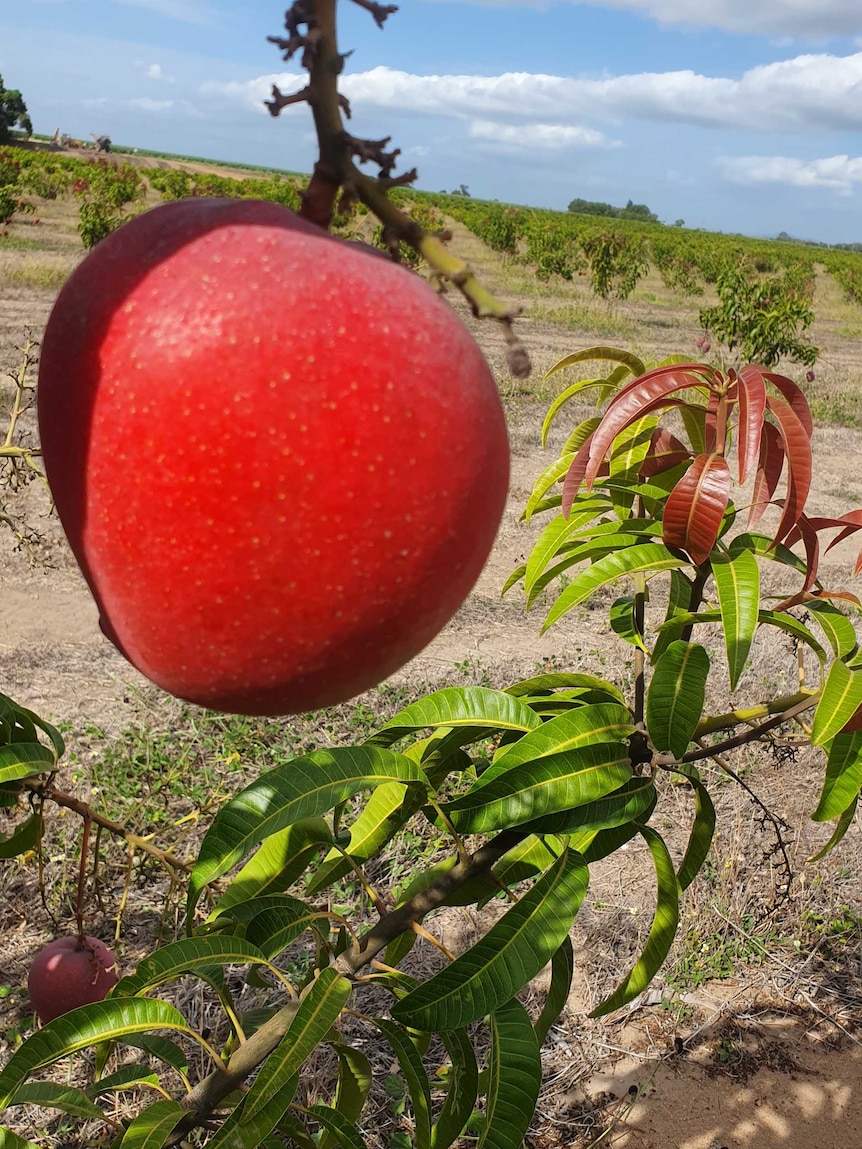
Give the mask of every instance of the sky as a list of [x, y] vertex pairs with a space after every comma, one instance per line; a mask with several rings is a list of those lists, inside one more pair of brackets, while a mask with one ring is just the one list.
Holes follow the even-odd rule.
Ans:
[[[406, 0], [381, 31], [358, 5], [340, 0], [340, 49], [352, 49], [341, 84], [353, 107], [352, 133], [369, 139], [391, 135], [404, 167], [419, 168], [418, 188], [439, 192], [465, 184], [476, 197], [564, 209], [572, 198], [645, 203], [667, 222], [754, 235], [790, 234], [829, 242], [862, 242], [862, 0], [527, 0]], [[275, 120], [262, 107], [273, 83], [289, 93], [305, 82], [296, 61], [286, 65], [266, 36], [283, 34], [283, 0], [0, 0], [0, 71], [7, 87], [21, 89], [37, 133], [106, 134], [119, 144], [309, 172], [316, 155], [308, 106], [290, 106]]]

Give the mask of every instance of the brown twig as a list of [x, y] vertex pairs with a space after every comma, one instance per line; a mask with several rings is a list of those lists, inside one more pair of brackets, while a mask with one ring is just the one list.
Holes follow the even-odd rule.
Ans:
[[[385, 229], [424, 256], [434, 279], [451, 281], [466, 298], [475, 316], [495, 318], [502, 326], [510, 374], [520, 379], [530, 374], [531, 366], [528, 352], [511, 326], [519, 311], [497, 299], [477, 279], [467, 264], [447, 251], [439, 236], [431, 235], [390, 200], [387, 193], [390, 188], [411, 183], [417, 178], [414, 170], [398, 176], [391, 175], [400, 150], [384, 151], [390, 139], [364, 140], [345, 132], [342, 113], [349, 115], [349, 108], [337, 89], [346, 56], [338, 50], [335, 10], [337, 0], [298, 0], [284, 17], [289, 39], [269, 38], [291, 56], [303, 41], [311, 40], [303, 55], [303, 64], [309, 71], [308, 85], [300, 92], [286, 98], [276, 88], [267, 106], [274, 117], [287, 104], [306, 100], [311, 108], [319, 146], [319, 157], [303, 196], [300, 216], [328, 230], [342, 190], [351, 198], [361, 200], [377, 217]], [[392, 6], [382, 6], [370, 0], [354, 0], [372, 13], [379, 26], [396, 9]], [[380, 169], [377, 179], [364, 174], [353, 160], [355, 156], [360, 163], [375, 162]], [[298, 30], [301, 24], [308, 25], [303, 38]]]
[[87, 822], [94, 824], [125, 840], [131, 848], [140, 850], [150, 855], [170, 870], [180, 870], [191, 873], [193, 866], [192, 862], [179, 859], [169, 850], [163, 850], [144, 837], [137, 835], [121, 824], [113, 821], [100, 813], [88, 804], [74, 796], [58, 790], [48, 782], [33, 778], [22, 780], [22, 786], [40, 797], [43, 801], [50, 801], [77, 814]]

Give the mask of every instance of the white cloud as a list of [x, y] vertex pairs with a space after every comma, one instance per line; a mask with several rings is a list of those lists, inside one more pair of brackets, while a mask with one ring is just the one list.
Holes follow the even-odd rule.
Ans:
[[853, 191], [854, 185], [862, 185], [862, 157], [850, 157], [846, 154], [806, 161], [797, 158], [778, 156], [751, 156], [720, 159], [718, 165], [727, 180], [732, 182], [747, 185], [777, 184], [805, 188], [825, 188], [847, 196]]
[[171, 109], [174, 105], [174, 100], [170, 99], [164, 100], [158, 100], [148, 97], [132, 98], [129, 102], [132, 106], [146, 111], [155, 112], [161, 112]]
[[[662, 24], [715, 28], [734, 33], [756, 33], [779, 36], [801, 36], [821, 38], [838, 35], [851, 35], [862, 32], [862, 7], [857, 0], [568, 0], [573, 4], [586, 3], [596, 6], [633, 12], [653, 19]], [[473, 0], [477, 3], [523, 7], [547, 8], [547, 0]]]
[[[589, 119], [613, 122], [629, 118], [758, 131], [838, 131], [862, 129], [862, 52], [845, 56], [811, 54], [753, 68], [738, 78], [706, 76], [690, 70], [586, 78], [510, 72], [495, 76], [461, 75], [416, 75], [383, 67], [343, 76], [342, 91], [359, 107], [374, 107], [469, 120], [503, 120], [515, 123], [568, 124]], [[262, 101], [268, 97], [273, 82], [287, 92], [304, 85], [304, 78], [293, 72], [260, 76], [252, 80], [203, 84], [201, 91], [210, 98], [221, 96], [264, 113]]]
[[527, 126], [504, 124], [487, 120], [475, 120], [469, 123], [468, 134], [471, 138], [502, 144], [508, 148], [528, 150], [557, 150], [569, 147], [592, 147], [614, 145], [601, 133], [589, 128], [577, 126], [532, 123]]

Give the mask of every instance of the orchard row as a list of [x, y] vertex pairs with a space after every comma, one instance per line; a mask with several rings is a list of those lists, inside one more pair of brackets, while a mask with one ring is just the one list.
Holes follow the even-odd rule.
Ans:
[[[862, 305], [862, 253], [781, 240], [765, 241], [641, 222], [509, 206], [458, 195], [420, 193], [404, 190], [393, 196], [426, 230], [442, 230], [447, 216], [462, 223], [489, 247], [529, 266], [539, 280], [586, 278], [595, 294], [606, 300], [628, 298], [653, 265], [670, 291], [681, 297], [703, 296], [706, 285], [715, 287], [718, 305], [702, 308], [699, 317], [702, 328], [740, 360], [774, 366], [782, 357], [812, 367], [820, 354], [805, 335], [814, 320], [813, 301], [816, 265], [821, 264], [836, 279], [848, 301]], [[50, 199], [72, 195], [79, 201], [78, 231], [85, 246], [90, 248], [143, 207], [148, 185], [168, 201], [199, 195], [263, 199], [296, 211], [300, 206], [303, 181], [276, 173], [238, 179], [179, 168], [140, 168], [131, 163], [7, 147], [0, 149], [0, 232], [15, 214], [37, 211], [33, 198]], [[371, 233], [363, 226], [366, 210], [359, 204], [352, 216], [336, 220], [335, 233], [368, 240], [386, 249], [394, 246], [379, 226]], [[396, 239], [394, 255], [414, 265], [419, 257]]]

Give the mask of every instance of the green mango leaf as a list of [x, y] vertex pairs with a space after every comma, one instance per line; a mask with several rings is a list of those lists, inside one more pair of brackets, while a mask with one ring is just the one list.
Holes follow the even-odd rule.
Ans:
[[691, 602], [692, 583], [680, 569], [671, 569], [670, 574], [670, 581], [665, 619], [663, 624], [659, 629], [653, 647], [651, 661], [654, 665], [667, 647], [679, 635], [679, 630], [672, 629], [675, 620], [679, 615], [688, 615]]
[[806, 861], [815, 862], [820, 860], [833, 850], [839, 844], [846, 834], [855, 817], [859, 798], [854, 798], [838, 819], [835, 830], [829, 840], [820, 850]]
[[366, 1143], [353, 1123], [335, 1109], [322, 1105], [315, 1105], [310, 1107], [309, 1112], [320, 1124], [325, 1131], [335, 1140], [342, 1149], [367, 1149]]
[[542, 1076], [541, 1060], [537, 1040], [527, 1012], [517, 1000], [511, 1000], [495, 1010], [490, 1016], [491, 1044], [488, 1068], [488, 1086], [486, 1096], [486, 1121], [476, 1149], [519, 1149], [532, 1121], [538, 1099]]
[[625, 699], [619, 688], [607, 681], [589, 674], [579, 673], [554, 672], [537, 675], [521, 681], [507, 688], [505, 692], [520, 698], [527, 697], [540, 692], [547, 692], [549, 696], [555, 691], [581, 688], [599, 691], [608, 695], [609, 699], [625, 706]]
[[663, 840], [657, 832], [646, 826], [640, 826], [639, 831], [647, 842], [656, 870], [658, 889], [656, 912], [643, 954], [630, 973], [614, 992], [591, 1013], [591, 1017], [604, 1016], [629, 1003], [644, 990], [660, 967], [668, 953], [677, 931], [679, 916], [679, 886], [671, 857]]
[[298, 1009], [281, 1043], [266, 1059], [245, 1098], [242, 1125], [247, 1126], [256, 1115], [264, 1110], [271, 1095], [282, 1089], [299, 1070], [313, 1051], [324, 1039], [346, 1004], [351, 992], [351, 984], [332, 967], [326, 967], [303, 995]]
[[194, 910], [204, 888], [227, 871], [259, 842], [297, 822], [320, 815], [362, 790], [395, 781], [427, 788], [427, 780], [419, 767], [406, 756], [379, 747], [346, 747], [316, 752], [290, 761], [262, 775], [221, 807], [204, 838], [189, 883], [187, 908], [188, 926], [192, 927]]
[[[561, 514], [552, 519], [543, 529], [531, 552], [526, 565], [524, 590], [529, 593], [539, 576], [546, 569], [547, 565], [585, 524], [590, 523], [600, 514], [607, 510], [607, 499], [594, 499], [580, 506], [567, 518]], [[619, 523], [608, 524], [615, 530], [619, 530]]]
[[83, 1006], [55, 1019], [27, 1038], [8, 1061], [0, 1074], [0, 1110], [7, 1106], [17, 1090], [32, 1073], [78, 1051], [105, 1041], [122, 1040], [125, 1035], [163, 1029], [174, 1030], [195, 1037], [182, 1015], [172, 1006], [165, 1002], [138, 998], [107, 999], [107, 1000]]
[[34, 1143], [22, 1137], [5, 1127], [0, 1126], [0, 1149], [44, 1149], [44, 1146], [39, 1146]]
[[4, 837], [0, 836], [0, 859], [10, 859], [21, 855], [35, 848], [41, 839], [44, 829], [44, 820], [40, 814], [32, 814], [8, 836]]
[[839, 660], [834, 662], [830, 668], [822, 694], [815, 711], [812, 727], [811, 741], [813, 745], [823, 745], [836, 735], [862, 704], [862, 670], [852, 670], [843, 662]]
[[331, 830], [321, 816], [297, 822], [266, 838], [254, 854], [231, 882], [216, 904], [209, 921], [230, 910], [238, 904], [265, 894], [272, 894], [286, 889], [305, 872], [311, 860], [323, 846], [330, 846], [332, 839]]
[[466, 1032], [462, 1030], [440, 1032], [440, 1038], [448, 1051], [451, 1062], [446, 1098], [437, 1120], [431, 1130], [431, 1149], [449, 1149], [462, 1134], [474, 1109], [478, 1092], [479, 1074], [473, 1047]]
[[393, 1007], [392, 1014], [399, 1021], [414, 1028], [431, 1032], [461, 1029], [507, 1002], [544, 967], [565, 938], [580, 907], [587, 888], [589, 873], [580, 855], [566, 850], [559, 859], [512, 908], [490, 928], [483, 938], [443, 970], [421, 985]]
[[299, 1078], [294, 1076], [275, 1092], [271, 1092], [253, 1116], [248, 1114], [248, 1103], [254, 1087], [233, 1111], [215, 1135], [206, 1142], [206, 1149], [256, 1149], [277, 1126], [286, 1113], [295, 1094]]
[[87, 1096], [93, 1100], [98, 1097], [143, 1085], [155, 1086], [159, 1085], [158, 1075], [145, 1064], [129, 1064], [120, 1067], [112, 1073], [102, 1078], [86, 1089]]
[[849, 618], [833, 604], [827, 601], [806, 603], [806, 608], [822, 630], [836, 657], [840, 659], [844, 659], [854, 654], [858, 644], [855, 629]]
[[[620, 365], [625, 368], [627, 373], [637, 377], [645, 373], [646, 369], [644, 362], [632, 353], [620, 349], [603, 346], [596, 346], [569, 354], [558, 361], [547, 371], [543, 378], [544, 382], [559, 371], [583, 362], [595, 361], [612, 362]], [[614, 380], [616, 384], [622, 381], [614, 371]], [[621, 378], [626, 378], [624, 373]]]
[[[546, 449], [550, 429], [557, 415], [564, 405], [577, 395], [585, 391], [595, 389], [602, 389], [607, 386], [608, 379], [589, 379], [579, 381], [571, 385], [553, 399], [544, 418], [541, 433], [542, 448]], [[600, 419], [595, 417], [583, 422], [590, 424], [586, 434], [591, 433], [600, 424]]]
[[520, 763], [500, 774], [485, 786], [474, 785], [468, 792], [441, 808], [459, 833], [489, 833], [517, 826], [589, 803], [619, 788], [631, 777], [628, 747], [620, 743], [595, 744]]
[[169, 1039], [156, 1035], [146, 1034], [123, 1038], [125, 1044], [138, 1048], [151, 1057], [161, 1061], [173, 1068], [184, 1079], [188, 1073], [188, 1057], [181, 1047]]
[[567, 935], [553, 956], [551, 980], [548, 992], [541, 1014], [533, 1026], [538, 1048], [542, 1047], [552, 1026], [556, 1023], [567, 1003], [574, 972], [574, 954], [571, 939]]
[[269, 965], [268, 961], [257, 947], [244, 939], [227, 935], [216, 934], [211, 936], [195, 936], [182, 939], [159, 948], [141, 961], [133, 973], [122, 978], [111, 991], [114, 998], [144, 995], [160, 985], [208, 967], [250, 963]]
[[758, 617], [760, 625], [770, 625], [782, 630], [797, 640], [807, 645], [815, 654], [821, 663], [825, 663], [827, 659], [827, 652], [805, 625], [789, 614], [767, 610], [761, 610]]
[[646, 725], [653, 746], [660, 751], [670, 751], [678, 759], [684, 755], [695, 733], [703, 711], [706, 682], [709, 671], [709, 657], [703, 646], [678, 640], [671, 643], [656, 664], [647, 692], [646, 705]]
[[[32, 1082], [21, 1085], [10, 1104], [14, 1106], [26, 1104], [55, 1109], [83, 1120], [105, 1120], [105, 1114], [82, 1090], [70, 1085], [63, 1085], [51, 1082]], [[0, 1144], [2, 1144], [2, 1134], [0, 1134]]]
[[[575, 455], [575, 450], [569, 450], [564, 453], [544, 470], [535, 482], [533, 489], [527, 501], [523, 515], [525, 522], [529, 523], [533, 514], [537, 511], [542, 500], [549, 490], [557, 483], [562, 482], [570, 467]], [[600, 420], [595, 420], [597, 426]]]
[[54, 751], [37, 742], [28, 743], [18, 742], [7, 745], [0, 745], [0, 784], [6, 783], [50, 772], [56, 768], [57, 757]]
[[684, 891], [696, 877], [707, 858], [713, 839], [716, 823], [716, 813], [709, 794], [693, 766], [683, 766], [679, 770], [693, 790], [695, 798], [695, 816], [685, 854], [680, 866], [677, 876], [680, 892]]
[[[350, 841], [345, 851], [353, 861], [361, 865], [379, 854], [382, 849], [420, 808], [424, 801], [425, 795], [415, 787], [407, 791], [400, 784], [390, 783], [377, 788], [371, 795], [350, 829]], [[454, 740], [442, 727], [433, 735], [405, 749], [404, 753], [422, 766], [432, 787], [437, 789], [452, 771], [468, 769], [472, 762], [458, 745], [463, 728], [459, 728], [458, 735]], [[307, 893], [312, 896], [353, 871], [350, 862], [339, 852], [333, 849], [313, 874], [306, 887]]]
[[[607, 557], [620, 554], [626, 550], [644, 543], [643, 533], [618, 530], [601, 534], [597, 529], [595, 538], [582, 542], [576, 542], [562, 549], [560, 560], [537, 576], [527, 595], [527, 609], [531, 610], [541, 598], [547, 588], [557, 579], [572, 568], [583, 563], [595, 564]], [[616, 528], [616, 524], [608, 524]]]
[[631, 596], [623, 596], [615, 600], [611, 607], [609, 619], [611, 628], [618, 636], [631, 645], [637, 647], [645, 653], [648, 653], [644, 640], [643, 633], [639, 630], [635, 620], [635, 599]]
[[498, 751], [491, 766], [483, 772], [469, 791], [474, 793], [514, 767], [543, 758], [595, 744], [622, 743], [635, 731], [628, 708], [614, 702], [580, 707], [561, 714]]
[[376, 1017], [374, 1023], [386, 1039], [395, 1054], [408, 1088], [414, 1120], [414, 1142], [416, 1149], [430, 1149], [431, 1141], [431, 1098], [430, 1085], [420, 1055], [407, 1032], [398, 1025]]
[[309, 928], [315, 929], [320, 914], [296, 899], [291, 899], [291, 904], [263, 907], [249, 922], [245, 935], [248, 942], [257, 947], [267, 961], [271, 961]]
[[862, 782], [862, 731], [836, 733], [829, 746], [826, 774], [818, 805], [811, 818], [816, 821], [828, 821], [841, 816], [857, 800]]
[[137, 1115], [126, 1130], [117, 1149], [161, 1149], [180, 1121], [189, 1111], [175, 1101], [168, 1099], [162, 1099], [153, 1103]]
[[712, 554], [710, 560], [717, 591], [722, 620], [729, 671], [731, 691], [735, 689], [747, 662], [759, 618], [760, 594], [760, 573], [757, 559], [751, 551], [741, 550], [733, 554]]
[[598, 589], [623, 577], [645, 572], [671, 569], [687, 561], [660, 543], [646, 543], [629, 547], [621, 552], [607, 555], [576, 574], [568, 586], [563, 589], [548, 614], [542, 626], [542, 633], [580, 603], [589, 597]]
[[588, 831], [598, 832], [627, 824], [639, 819], [653, 808], [656, 798], [655, 786], [651, 776], [645, 775], [630, 778], [623, 786], [609, 794], [588, 803], [537, 818], [520, 826], [520, 831], [540, 835], [556, 834], [566, 835]]
[[397, 714], [368, 740], [368, 745], [390, 745], [405, 735], [421, 729], [438, 727], [475, 729], [482, 733], [510, 730], [527, 731], [541, 725], [541, 720], [531, 710], [510, 694], [484, 687], [462, 687], [439, 690], [415, 702]]
[[500, 593], [500, 598], [504, 597], [509, 590], [524, 578], [527, 570], [527, 563], [522, 563], [512, 571], [504, 583]]
[[797, 555], [784, 544], [774, 542], [769, 536], [754, 532], [743, 532], [732, 539], [729, 544], [730, 554], [735, 555], [745, 550], [751, 551], [758, 556], [774, 561], [792, 568], [803, 575], [807, 574], [807, 565], [804, 559]]
[[[332, 1041], [332, 1047], [338, 1059], [339, 1064], [338, 1077], [332, 1108], [349, 1122], [355, 1122], [360, 1116], [369, 1093], [372, 1081], [372, 1069], [367, 1057], [359, 1050], [340, 1041]], [[326, 1149], [335, 1139], [333, 1134], [326, 1130], [318, 1143], [320, 1149]]]
[[65, 742], [57, 729], [34, 712], [16, 703], [6, 695], [0, 693], [0, 720], [7, 730], [19, 730], [21, 737], [9, 737], [10, 741], [34, 742], [38, 740], [37, 731], [40, 730], [46, 734], [54, 749], [56, 758], [62, 757], [65, 751]]

